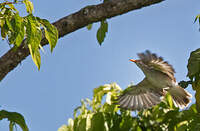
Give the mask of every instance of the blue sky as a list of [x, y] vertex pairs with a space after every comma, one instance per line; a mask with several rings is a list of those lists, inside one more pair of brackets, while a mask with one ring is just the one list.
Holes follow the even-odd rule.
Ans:
[[[94, 88], [107, 83], [116, 82], [124, 89], [132, 82], [137, 83], [142, 80], [144, 76], [138, 67], [129, 61], [130, 58], [137, 58], [137, 53], [145, 51], [147, 49], [162, 56], [173, 65], [177, 73], [175, 75], [178, 81], [183, 80], [187, 80], [186, 76], [187, 72], [187, 62], [190, 52], [200, 47], [200, 33], [198, 30], [198, 24], [193, 24], [195, 16], [200, 13], [200, 0], [191, 1], [183, 0], [167, 0], [162, 3], [137, 10], [128, 13], [108, 20], [109, 26], [107, 36], [102, 46], [99, 46], [96, 39], [96, 32], [99, 26], [99, 23], [93, 25], [92, 31], [88, 31], [85, 27], [60, 39], [53, 53], [50, 53], [49, 45], [45, 47], [45, 53], [42, 53], [42, 62], [41, 69], [39, 72], [33, 63], [30, 56], [24, 60], [21, 64], [6, 76], [0, 84], [0, 109], [18, 112], [24, 115], [26, 121], [29, 127], [30, 131], [56, 131], [62, 124], [66, 124], [68, 118], [72, 117], [73, 111], [76, 107], [80, 105], [80, 100], [84, 98], [92, 98], [92, 92]], [[35, 8], [35, 15], [49, 20], [53, 22], [78, 10], [87, 5], [100, 3], [100, 1], [90, 0], [80, 0], [72, 1], [63, 0], [55, 1], [43, 0], [41, 1], [33, 0]], [[9, 48], [7, 42], [1, 42], [0, 47], [0, 55], [4, 54]], [[0, 131], [4, 131], [8, 130], [8, 124], [7, 120], [0, 121]], [[193, 94], [191, 88], [187, 89]]]

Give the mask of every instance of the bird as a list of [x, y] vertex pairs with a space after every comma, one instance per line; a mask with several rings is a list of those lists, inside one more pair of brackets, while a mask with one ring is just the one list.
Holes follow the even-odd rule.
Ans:
[[168, 93], [171, 95], [174, 105], [179, 108], [182, 109], [188, 106], [188, 104], [192, 101], [189, 99], [193, 96], [183, 88], [176, 83], [176, 79], [174, 76], [175, 71], [173, 67], [166, 61], [164, 61], [162, 57], [158, 57], [155, 53], [151, 53], [148, 49], [145, 52], [137, 54], [139, 58], [138, 60], [130, 59], [130, 61], [135, 63], [142, 71], [144, 73], [145, 77], [142, 81], [135, 85], [131, 85], [131, 86], [124, 90], [122, 94], [118, 96], [116, 104], [120, 106], [118, 107], [120, 108], [132, 110], [139, 110], [151, 108], [161, 102], [166, 94]]

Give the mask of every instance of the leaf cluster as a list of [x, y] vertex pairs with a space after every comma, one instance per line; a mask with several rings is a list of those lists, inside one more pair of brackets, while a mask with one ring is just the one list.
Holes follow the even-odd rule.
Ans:
[[[120, 94], [121, 90], [119, 86], [115, 83], [107, 84], [94, 89], [94, 94], [92, 100], [86, 99], [81, 101], [81, 106], [74, 110], [74, 119], [70, 118], [68, 121], [68, 125], [64, 125], [57, 130], [60, 131], [155, 131], [153, 130], [162, 131], [169, 131], [173, 130], [176, 131], [195, 130], [199, 129], [200, 116], [199, 115], [194, 104], [186, 110], [181, 111], [174, 106], [171, 96], [167, 94], [164, 101], [150, 109], [142, 110], [138, 112], [132, 112], [128, 110], [124, 110], [119, 108], [115, 103], [116, 96]], [[105, 95], [105, 100], [104, 98]]]
[[[41, 60], [40, 56], [40, 52], [39, 50], [43, 47], [39, 44], [43, 38], [42, 33], [43, 35], [43, 31], [45, 32], [45, 36], [49, 43], [52, 52], [57, 42], [58, 36], [58, 32], [56, 28], [51, 24], [47, 20], [36, 17], [33, 14], [33, 3], [28, 0], [22, 0], [24, 1], [7, 2], [1, 3], [0, 6], [0, 26], [2, 39], [8, 39], [9, 44], [14, 46], [15, 48], [13, 49], [16, 49], [21, 45], [22, 41], [26, 40], [25, 41], [25, 42], [28, 46], [31, 55], [34, 62], [38, 68], [39, 70], [40, 68]], [[19, 3], [23, 3], [25, 4], [28, 15], [23, 17], [19, 16], [19, 11], [15, 8], [14, 4], [18, 4]]]

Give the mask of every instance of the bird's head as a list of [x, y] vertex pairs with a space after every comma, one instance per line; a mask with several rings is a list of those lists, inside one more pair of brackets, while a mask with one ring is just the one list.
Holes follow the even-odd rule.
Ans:
[[170, 64], [169, 65], [167, 61], [164, 61], [162, 57], [158, 57], [155, 53], [152, 53], [148, 50], [143, 53], [138, 53], [139, 59], [139, 60], [130, 59], [130, 61], [135, 63], [143, 72], [146, 75], [152, 74], [152, 72], [159, 71], [166, 74], [173, 79], [175, 79], [174, 76], [175, 71], [174, 71], [173, 67]]
[[142, 67], [146, 65], [140, 60], [129, 59], [130, 61], [135, 63], [137, 66], [141, 68]]
[[145, 74], [147, 70], [148, 72], [149, 68], [148, 66], [144, 61], [140, 60], [139, 60], [129, 59], [130, 61], [135, 63]]

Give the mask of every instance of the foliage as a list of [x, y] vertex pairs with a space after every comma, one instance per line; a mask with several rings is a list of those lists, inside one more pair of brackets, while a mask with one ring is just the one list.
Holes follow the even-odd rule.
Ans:
[[5, 119], [7, 118], [10, 122], [9, 127], [10, 131], [13, 131], [14, 126], [17, 124], [20, 126], [23, 131], [28, 131], [28, 128], [25, 122], [24, 117], [20, 114], [16, 112], [10, 112], [3, 110], [1, 110], [0, 113], [0, 120]]
[[200, 85], [200, 49], [198, 49], [196, 50], [192, 52], [191, 51], [190, 57], [188, 61], [188, 66], [187, 64], [188, 70], [188, 74], [186, 75], [190, 78], [192, 85], [193, 90], [197, 91], [196, 92], [195, 96], [196, 100], [196, 104], [198, 112], [200, 113], [200, 87], [199, 89]]
[[[196, 108], [194, 104], [186, 110], [181, 111], [174, 106], [171, 96], [167, 94], [164, 100], [159, 104], [150, 109], [142, 110], [138, 112], [132, 112], [128, 110], [119, 109], [113, 102], [115, 102], [116, 96], [120, 94], [118, 93], [122, 90], [120, 88], [117, 84], [113, 83], [111, 84], [107, 84], [94, 89], [94, 94], [92, 100], [86, 99], [81, 101], [81, 106], [74, 110], [74, 119], [70, 118], [68, 121], [68, 125], [64, 125], [57, 130], [60, 131], [104, 131], [102, 130], [109, 131], [149, 131], [153, 130], [162, 131], [170, 131], [174, 130], [175, 131], [196, 130], [200, 129], [199, 123], [200, 121], [200, 117], [197, 112]], [[105, 101], [103, 98], [104, 94], [106, 97]]]
[[[52, 52], [57, 42], [58, 36], [58, 32], [56, 28], [51, 24], [47, 20], [36, 17], [33, 14], [33, 3], [28, 0], [23, 0], [21, 1], [9, 2], [5, 2], [0, 4], [0, 23], [1, 33], [2, 39], [8, 39], [9, 44], [14, 46], [16, 50], [18, 46], [20, 46], [23, 40], [26, 39], [26, 42], [25, 42], [28, 46], [31, 55], [34, 62], [38, 68], [39, 70], [40, 68], [41, 60], [39, 51], [41, 47], [40, 43], [43, 38], [42, 33], [44, 29], [46, 39], [47, 39], [50, 45], [50, 48]], [[28, 15], [23, 17], [19, 16], [19, 11], [15, 8], [14, 4], [20, 4], [18, 3], [23, 3], [25, 4]]]
[[[150, 109], [142, 110], [138, 112], [132, 112], [128, 110], [119, 109], [114, 103], [117, 95], [121, 93], [121, 88], [115, 83], [105, 85], [94, 89], [93, 100], [88, 99], [82, 100], [80, 106], [74, 110], [74, 119], [70, 118], [68, 121], [68, 125], [64, 125], [57, 130], [62, 131], [101, 131], [105, 130], [118, 131], [128, 131], [133, 130], [140, 131], [145, 130], [149, 131], [153, 130], [164, 131], [176, 130], [174, 131], [200, 130], [200, 87], [200, 49], [191, 52], [188, 62], [188, 73], [189, 81], [181, 81], [179, 84], [186, 89], [190, 83], [195, 91], [196, 104], [194, 104], [187, 109], [181, 111], [173, 105], [171, 96], [168, 93], [164, 101]], [[6, 1], [0, 4], [0, 27], [2, 40], [7, 39], [9, 45], [13, 46], [15, 51], [19, 47], [25, 45], [20, 45], [24, 42], [28, 47], [33, 60], [39, 70], [41, 64], [40, 49], [42, 49], [41, 40], [45, 38], [49, 41], [51, 53], [56, 45], [58, 38], [58, 30], [47, 20], [34, 16], [34, 7], [31, 1], [27, 0], [15, 0], [12, 2]], [[10, 121], [9, 128], [12, 131], [15, 125], [19, 125], [23, 131], [29, 131], [23, 116], [16, 112], [9, 112], [5, 110], [0, 110], [0, 120], [7, 119]], [[108, 31], [108, 24], [106, 20], [102, 20], [96, 35], [100, 45], [102, 44]], [[26, 7], [27, 16], [21, 16], [15, 5], [17, 4], [24, 4]], [[198, 22], [200, 25], [200, 15], [197, 15], [194, 22]], [[92, 29], [92, 24], [87, 26], [88, 30]], [[102, 1], [106, 2], [107, 0]]]
[[[6, 1], [2, 3], [0, 3], [0, 22], [1, 36], [3, 40], [7, 38], [9, 45], [15, 47], [12, 49], [16, 50], [19, 46], [25, 46], [20, 44], [24, 41], [24, 42], [28, 47], [33, 60], [38, 69], [40, 69], [41, 60], [40, 56], [40, 52], [39, 50], [43, 47], [39, 44], [44, 37], [42, 32], [44, 32], [44, 34], [50, 45], [51, 52], [52, 52], [56, 45], [58, 37], [58, 32], [56, 28], [46, 20], [40, 18], [33, 15], [33, 10], [34, 8], [32, 3], [28, 0], [21, 0], [23, 1], [14, 0], [14, 2], [10, 2]], [[7, 118], [10, 122], [9, 127], [10, 131], [13, 131], [13, 127], [17, 124], [20, 126], [23, 131], [28, 131], [28, 128], [25, 122], [24, 118], [21, 114], [14, 112], [9, 112], [1, 109], [0, 114], [0, 120], [5, 119]], [[15, 7], [16, 4], [23, 4], [26, 6], [26, 10], [28, 15], [24, 17], [20, 16], [19, 12]]]

